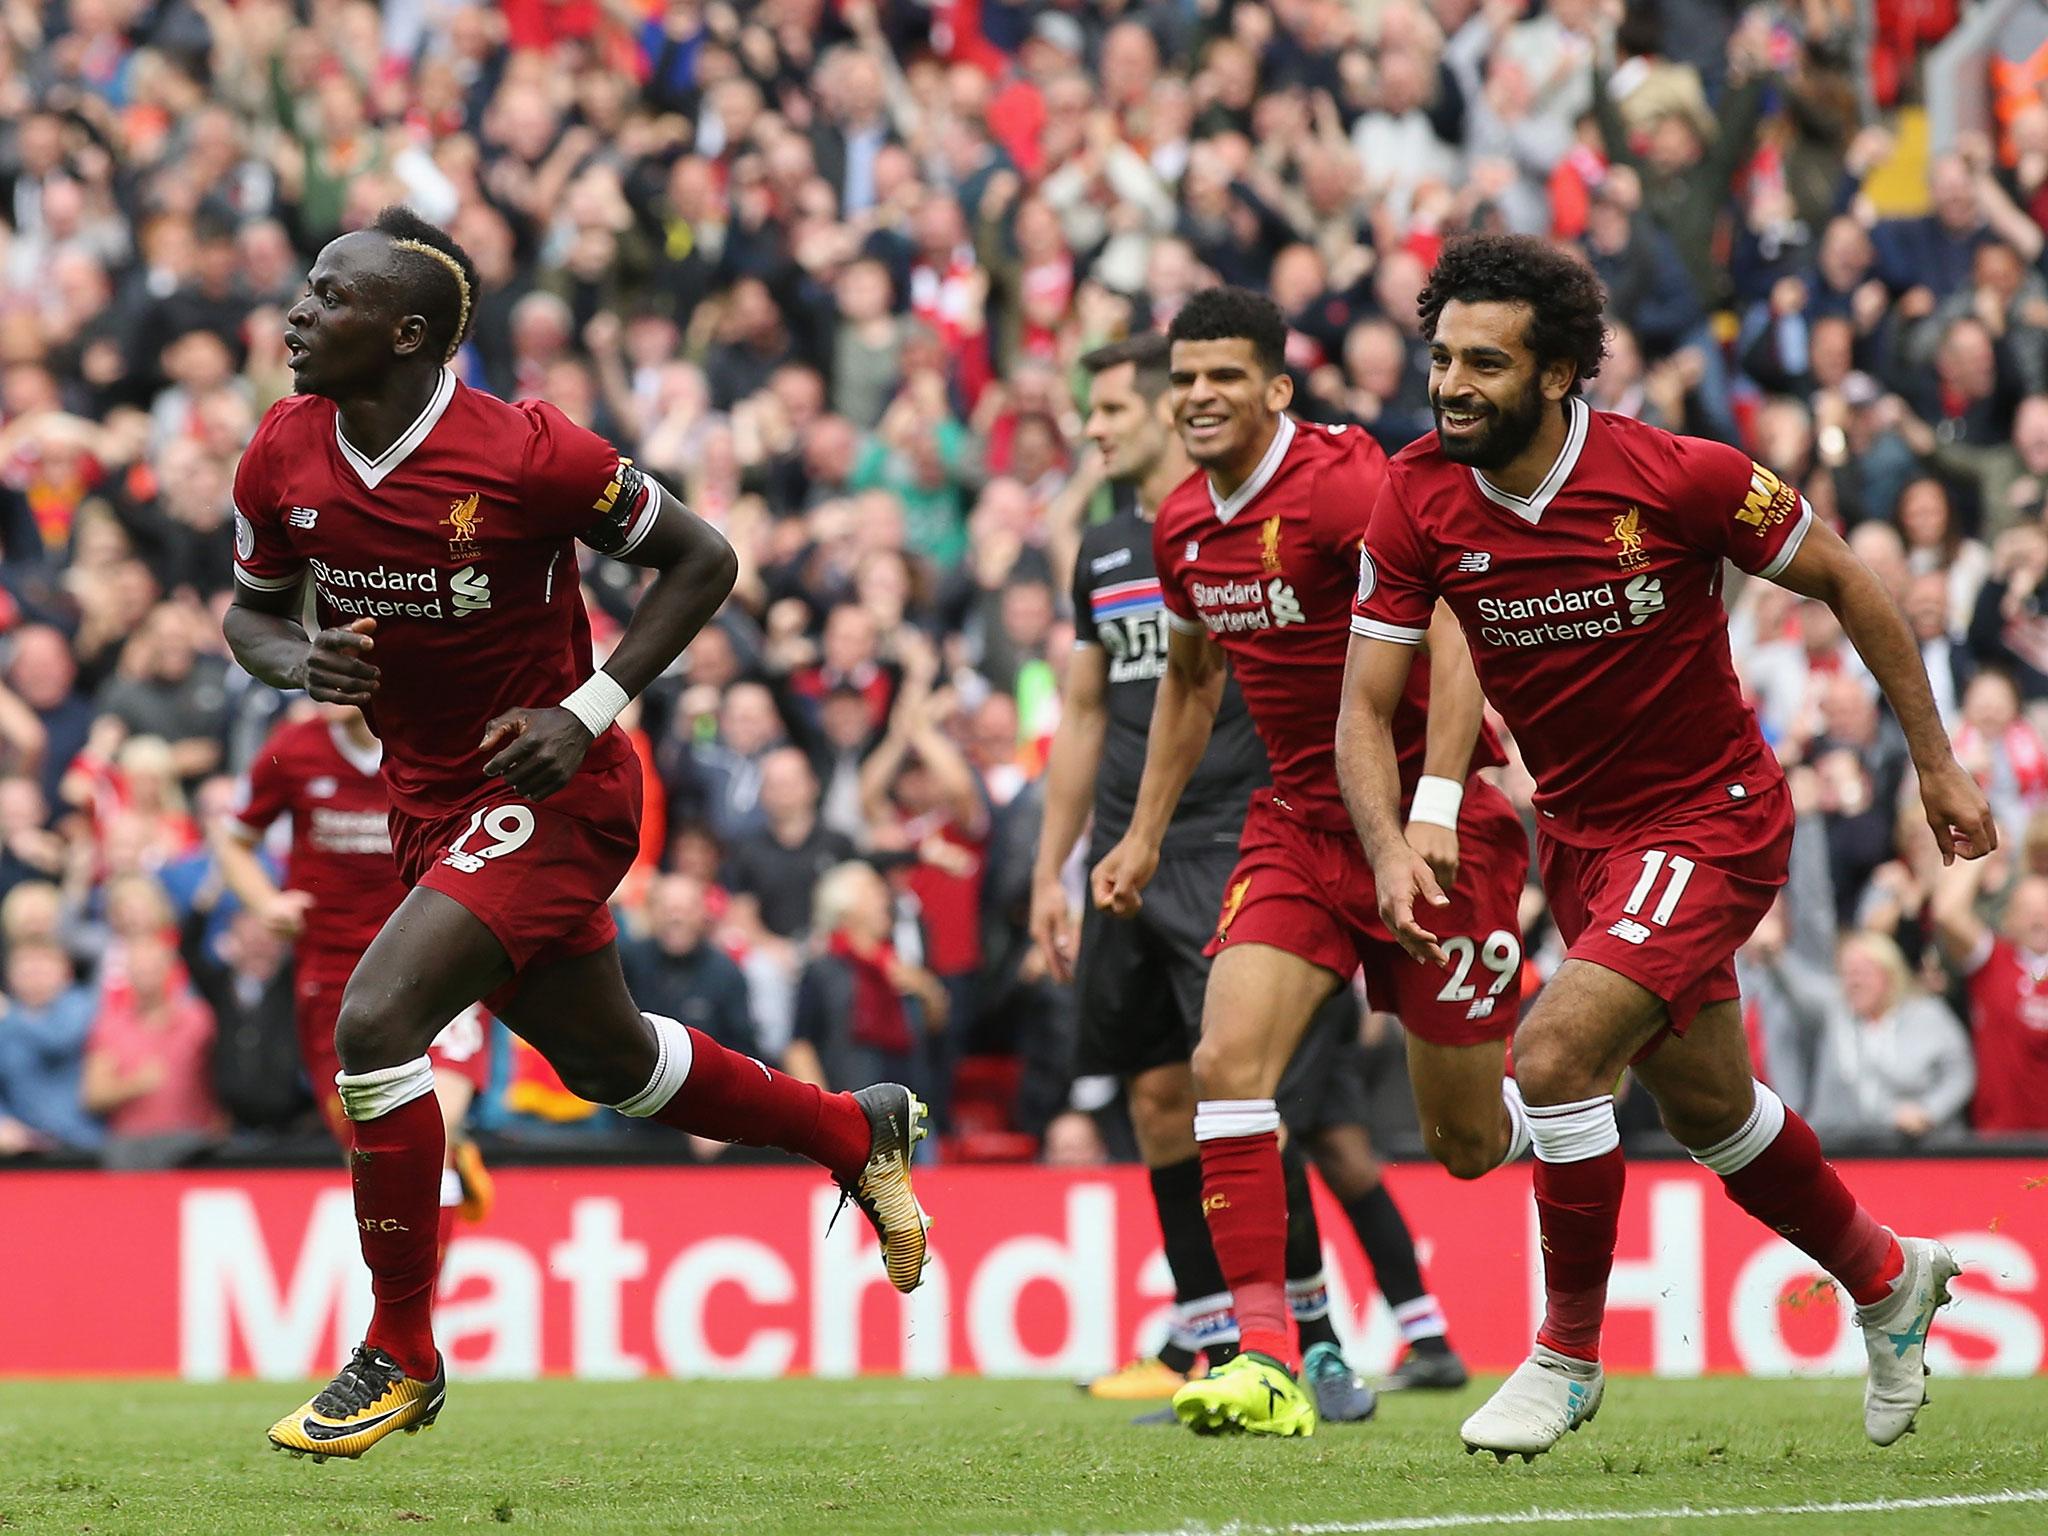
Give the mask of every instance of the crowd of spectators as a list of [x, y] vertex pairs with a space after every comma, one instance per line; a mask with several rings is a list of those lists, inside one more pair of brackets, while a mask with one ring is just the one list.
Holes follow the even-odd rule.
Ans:
[[[289, 389], [282, 318], [322, 242], [403, 201], [461, 239], [483, 278], [460, 375], [505, 397], [543, 396], [617, 443], [728, 535], [744, 568], [728, 609], [627, 717], [651, 785], [645, 855], [619, 897], [628, 972], [645, 1003], [827, 1084], [906, 1074], [930, 1095], [964, 1154], [995, 1147], [1087, 1161], [1117, 1137], [1067, 1071], [1070, 1007], [1022, 935], [1043, 760], [1072, 634], [1063, 593], [1079, 527], [1114, 501], [1079, 431], [1084, 350], [1167, 321], [1190, 292], [1220, 280], [1261, 286], [1283, 305], [1303, 414], [1359, 422], [1393, 452], [1430, 427], [1415, 296], [1443, 239], [1468, 228], [1537, 232], [1582, 249], [1611, 292], [1612, 356], [1588, 392], [1598, 407], [1743, 444], [1848, 532], [1909, 614], [1959, 750], [1996, 805], [2008, 845], [1982, 869], [1944, 870], [1917, 812], [1901, 738], [1826, 608], [1754, 581], [1730, 589], [1737, 662], [1793, 781], [1801, 818], [1794, 886], [1742, 957], [1762, 1069], [1829, 1135], [1930, 1143], [2047, 1127], [2048, 835], [2048, 100], [2029, 99], [1935, 155], [1909, 134], [1922, 59], [1952, 7], [1717, 0], [533, 0], [0, 0], [0, 1155], [61, 1149], [143, 1161], [315, 1124], [271, 1020], [291, 957], [267, 922], [224, 898], [207, 840], [269, 727], [295, 708], [225, 657], [233, 466], [263, 411]], [[486, 1108], [506, 1125], [603, 1122], [520, 1055]], [[601, 649], [632, 609], [636, 573], [592, 559], [585, 572]], [[1540, 967], [1557, 949], [1532, 893], [1528, 940]]]

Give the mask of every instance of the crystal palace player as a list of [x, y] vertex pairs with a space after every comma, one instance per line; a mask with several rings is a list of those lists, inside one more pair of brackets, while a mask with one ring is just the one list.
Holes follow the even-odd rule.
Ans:
[[1365, 859], [1351, 831], [1330, 766], [1360, 539], [1386, 460], [1362, 430], [1300, 426], [1285, 414], [1292, 388], [1283, 366], [1285, 322], [1270, 300], [1238, 288], [1197, 293], [1172, 322], [1170, 376], [1177, 430], [1201, 472], [1169, 495], [1157, 512], [1152, 546], [1171, 633], [1167, 666], [1158, 686], [1141, 781], [1125, 836], [1097, 865], [1091, 882], [1098, 907], [1129, 916], [1158, 868], [1162, 837], [1213, 729], [1228, 660], [1271, 762], [1272, 786], [1253, 797], [1216, 928], [1194, 1068], [1204, 1204], [1216, 1253], [1236, 1303], [1244, 1353], [1175, 1394], [1176, 1413], [1194, 1429], [1308, 1434], [1316, 1415], [1294, 1377], [1295, 1339], [1284, 1294], [1284, 1202], [1275, 1085], [1316, 1009], [1363, 964], [1376, 1005], [1397, 1012], [1411, 1033], [1410, 1074], [1433, 1153], [1457, 1174], [1476, 1176], [1518, 1152], [1516, 1104], [1503, 1080], [1504, 1041], [1515, 1019], [1521, 967], [1517, 907], [1527, 863], [1526, 840], [1510, 806], [1473, 768], [1501, 761], [1497, 744], [1482, 731], [1479, 690], [1452, 623], [1428, 662], [1411, 668], [1402, 720], [1404, 785], [1413, 793], [1413, 836], [1429, 847], [1455, 899], [1453, 920], [1464, 963], [1449, 980], [1409, 963], [1380, 921]]
[[[349, 1122], [334, 1083], [340, 1069], [333, 1041], [343, 990], [359, 958], [406, 894], [391, 853], [388, 794], [380, 776], [381, 746], [356, 707], [323, 703], [312, 718], [289, 718], [269, 734], [240, 785], [233, 817], [212, 831], [216, 859], [229, 889], [293, 946], [295, 1015], [302, 1057], [323, 1118], [345, 1151], [349, 1143]], [[488, 1016], [473, 1004], [444, 1026], [428, 1047], [448, 1147], [441, 1182], [439, 1247], [445, 1251], [455, 1213], [480, 1222], [491, 1203], [491, 1184], [475, 1145], [460, 1135], [470, 1105], [489, 1080]], [[288, 819], [292, 838], [282, 886], [272, 879], [255, 852], [271, 824]]]
[[1534, 1137], [1547, 1309], [1532, 1355], [1461, 1429], [1468, 1447], [1533, 1456], [1594, 1415], [1602, 1399], [1599, 1341], [1624, 1179], [1611, 1087], [1630, 1062], [1675, 1138], [1718, 1175], [1738, 1205], [1812, 1255], [1856, 1300], [1870, 1358], [1865, 1430], [1881, 1446], [1906, 1433], [1923, 1401], [1923, 1343], [1957, 1265], [1938, 1242], [1895, 1237], [1858, 1206], [1804, 1122], [1750, 1074], [1732, 958], [1784, 881], [1793, 823], [1788, 788], [1734, 677], [1720, 592], [1723, 561], [1829, 604], [1884, 691], [1911, 746], [1925, 810], [1947, 859], [1982, 856], [1997, 840], [1985, 798], [1950, 753], [1911, 634], [1880, 584], [1793, 490], [1741, 452], [1588, 409], [1579, 392], [1604, 355], [1604, 292], [1580, 260], [1530, 237], [1476, 237], [1448, 245], [1420, 301], [1438, 430], [1395, 457], [1370, 523], [1359, 587], [1338, 765], [1376, 873], [1385, 918], [1418, 957], [1446, 960], [1433, 877], [1400, 828], [1392, 735], [1403, 680], [1441, 598], [1460, 616], [1485, 690], [1513, 730], [1536, 781], [1543, 879], [1569, 955], [1515, 1035], [1514, 1054]]
[[[445, 1373], [430, 1330], [437, 1196], [444, 1141], [426, 1046], [446, 1021], [480, 997], [545, 1055], [576, 1094], [710, 1138], [783, 1147], [825, 1165], [878, 1230], [890, 1279], [906, 1291], [920, 1281], [926, 1238], [908, 1172], [923, 1107], [898, 1085], [835, 1095], [793, 1080], [668, 1019], [641, 1013], [623, 986], [607, 902], [638, 850], [639, 766], [613, 718], [674, 659], [730, 592], [737, 562], [723, 540], [606, 444], [543, 403], [508, 404], [459, 384], [448, 367], [466, 331], [476, 284], [474, 265], [446, 234], [399, 208], [323, 249], [287, 322], [298, 393], [268, 412], [235, 475], [237, 591], [224, 628], [238, 661], [270, 684], [362, 707], [383, 743], [394, 852], [410, 891], [349, 979], [336, 1027], [340, 1095], [353, 1126], [352, 1174], [360, 1238], [377, 1300], [367, 1338], [330, 1386], [270, 1429], [273, 1444], [303, 1454], [357, 1456], [391, 1432], [430, 1424], [445, 1399]], [[605, 669], [593, 671], [575, 542], [656, 571]], [[309, 638], [299, 622], [301, 581], [310, 575], [323, 628]]]

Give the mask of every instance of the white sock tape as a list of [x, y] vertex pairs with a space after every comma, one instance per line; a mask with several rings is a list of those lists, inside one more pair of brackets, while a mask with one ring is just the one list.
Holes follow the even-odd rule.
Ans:
[[1280, 1121], [1275, 1101], [1268, 1099], [1205, 1101], [1198, 1103], [1194, 1119], [1194, 1135], [1197, 1142], [1278, 1132]]
[[461, 1206], [463, 1198], [463, 1191], [460, 1176], [453, 1168], [443, 1168], [440, 1192], [440, 1204], [443, 1209]]
[[1411, 824], [1419, 822], [1456, 830], [1465, 786], [1459, 781], [1437, 775], [1424, 775], [1419, 779], [1412, 801], [1408, 819]]
[[1754, 1085], [1755, 1104], [1741, 1130], [1711, 1147], [1691, 1154], [1695, 1161], [1724, 1177], [1732, 1174], [1749, 1165], [1769, 1147], [1783, 1130], [1787, 1112], [1782, 1100], [1770, 1087], [1758, 1080]]
[[647, 1085], [634, 1097], [610, 1107], [629, 1117], [642, 1118], [654, 1115], [668, 1104], [688, 1076], [693, 1058], [693, 1049], [687, 1028], [674, 1019], [649, 1013], [642, 1013], [654, 1030], [658, 1053], [656, 1063]]
[[606, 671], [599, 669], [561, 702], [560, 706], [578, 717], [594, 738], [603, 734], [630, 701], [630, 696]]
[[337, 1073], [335, 1083], [346, 1113], [352, 1121], [361, 1122], [380, 1118], [433, 1091], [434, 1081], [430, 1059], [424, 1055], [411, 1061], [361, 1074]]
[[1611, 1094], [1563, 1105], [1527, 1107], [1535, 1156], [1540, 1161], [1554, 1165], [1594, 1159], [1620, 1147], [1619, 1133]]
[[1532, 1143], [1529, 1117], [1517, 1081], [1512, 1077], [1503, 1077], [1501, 1087], [1503, 1100], [1510, 1122], [1509, 1142], [1499, 1166], [1505, 1166], [1516, 1161], [1528, 1151]]

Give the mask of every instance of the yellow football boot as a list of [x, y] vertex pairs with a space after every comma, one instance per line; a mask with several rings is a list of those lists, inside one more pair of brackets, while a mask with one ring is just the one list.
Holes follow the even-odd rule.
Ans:
[[927, 1255], [927, 1232], [931, 1222], [916, 1200], [910, 1175], [915, 1144], [927, 1135], [926, 1107], [909, 1089], [897, 1084], [877, 1084], [853, 1093], [871, 1128], [870, 1155], [861, 1173], [854, 1181], [840, 1181], [842, 1210], [850, 1201], [867, 1217], [880, 1242], [887, 1276], [895, 1288], [904, 1293], [914, 1291], [921, 1282]]
[[433, 1425], [444, 1403], [446, 1391], [445, 1362], [437, 1360], [434, 1376], [425, 1382], [408, 1377], [384, 1350], [364, 1344], [357, 1347], [349, 1362], [329, 1386], [269, 1429], [268, 1438], [275, 1449], [290, 1451], [294, 1457], [311, 1456], [316, 1463], [331, 1457], [358, 1458], [384, 1437], [398, 1430], [411, 1435]]
[[1088, 1395], [1098, 1399], [1116, 1401], [1148, 1401], [1169, 1399], [1188, 1383], [1188, 1377], [1154, 1356], [1133, 1360], [1118, 1368], [1083, 1384]]
[[1285, 1436], [1309, 1436], [1316, 1430], [1317, 1414], [1314, 1402], [1292, 1375], [1276, 1361], [1263, 1355], [1244, 1353], [1176, 1391], [1171, 1405], [1181, 1422], [1198, 1433], [1241, 1432]]

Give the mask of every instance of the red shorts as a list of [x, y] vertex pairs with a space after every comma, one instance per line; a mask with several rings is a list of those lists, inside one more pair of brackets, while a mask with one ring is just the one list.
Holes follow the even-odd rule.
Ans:
[[1459, 820], [1461, 864], [1448, 907], [1430, 910], [1425, 920], [1451, 957], [1447, 971], [1419, 964], [1404, 952], [1380, 920], [1370, 866], [1354, 834], [1306, 826], [1262, 793], [1252, 800], [1215, 936], [1205, 951], [1212, 956], [1233, 944], [1254, 943], [1276, 947], [1345, 977], [1362, 966], [1372, 1008], [1396, 1013], [1407, 1030], [1429, 1043], [1455, 1047], [1509, 1038], [1515, 1028], [1521, 997], [1522, 957], [1518, 909], [1528, 867], [1527, 835], [1504, 795], [1482, 779], [1468, 784]]
[[1752, 798], [1688, 814], [1598, 848], [1578, 848], [1538, 834], [1541, 871], [1552, 914], [1571, 958], [1587, 961], [1630, 978], [1665, 1001], [1671, 1031], [1682, 1036], [1702, 1007], [1739, 996], [1734, 957], [1785, 884], [1795, 819], [1788, 789], [1782, 784]]
[[[613, 767], [579, 773], [566, 788], [537, 803], [499, 785], [451, 815], [423, 819], [395, 809], [389, 815], [393, 849], [401, 877], [408, 885], [435, 890], [457, 901], [489, 929], [506, 953], [516, 973], [536, 963], [573, 958], [599, 949], [616, 938], [617, 929], [607, 905], [638, 855], [642, 781], [640, 763], [630, 755]], [[502, 1002], [515, 988], [507, 986], [486, 1000]]]
[[[300, 976], [295, 987], [296, 1021], [303, 1061], [321, 1114], [338, 1141], [346, 1145], [346, 1117], [335, 1084], [336, 1075], [341, 1069], [334, 1043], [335, 1029], [345, 989], [345, 978], [323, 979]], [[460, 1014], [440, 1031], [429, 1046], [428, 1055], [437, 1074], [448, 1071], [469, 1081], [479, 1093], [488, 1086], [490, 1075], [490, 1015], [478, 1004]]]

